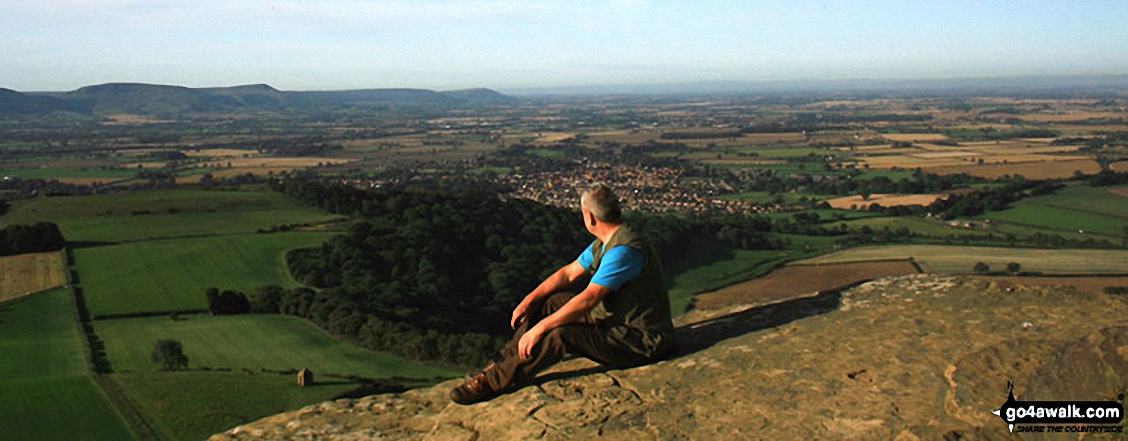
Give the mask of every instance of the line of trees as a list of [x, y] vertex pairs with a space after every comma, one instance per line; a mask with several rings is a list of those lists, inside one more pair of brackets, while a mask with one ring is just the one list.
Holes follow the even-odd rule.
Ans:
[[453, 333], [442, 332], [436, 329], [424, 329], [401, 320], [385, 318], [378, 312], [368, 310], [362, 299], [349, 297], [344, 289], [334, 288], [320, 291], [304, 288], [287, 289], [272, 285], [258, 288], [249, 297], [251, 311], [255, 313], [275, 313], [303, 318], [332, 334], [337, 335], [368, 349], [390, 353], [416, 360], [437, 362], [466, 366], [480, 366], [487, 363], [491, 355], [507, 338], [479, 332]]
[[989, 211], [998, 211], [1013, 203], [1026, 197], [1050, 194], [1064, 186], [1052, 181], [1037, 181], [1017, 180], [1000, 187], [986, 188], [962, 195], [953, 195], [946, 199], [938, 199], [927, 207], [927, 211], [946, 217], [965, 217], [974, 216]]
[[[876, 194], [906, 194], [939, 193], [977, 183], [986, 182], [987, 180], [966, 175], [937, 175], [924, 173], [919, 169], [915, 169], [910, 178], [895, 180], [885, 176], [879, 176], [867, 179], [860, 178], [852, 174], [841, 176], [812, 176], [778, 173], [768, 170], [745, 171], [736, 175], [738, 179], [734, 184], [741, 191], [767, 191], [773, 193], [781, 193], [795, 190], [814, 194], [833, 195]], [[822, 156], [812, 154], [805, 158], [822, 161]]]
[[41, 222], [29, 225], [12, 225], [0, 230], [0, 255], [12, 255], [29, 253], [57, 251], [63, 248], [66, 242], [61, 232], [56, 224], [48, 222]]
[[[984, 262], [978, 262], [973, 265], [973, 270], [976, 274], [985, 275], [992, 274], [990, 265]], [[1021, 272], [1022, 264], [1015, 262], [1010, 262], [1006, 264], [1006, 273], [1013, 275], [1017, 275]]]
[[226, 315], [245, 314], [251, 312], [251, 306], [248, 297], [243, 293], [232, 290], [225, 290], [221, 292], [218, 288], [211, 287], [207, 289], [205, 293], [208, 305], [209, 312], [214, 315]]

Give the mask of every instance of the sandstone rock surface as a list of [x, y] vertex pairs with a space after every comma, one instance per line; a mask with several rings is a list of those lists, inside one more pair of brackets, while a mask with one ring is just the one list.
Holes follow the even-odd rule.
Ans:
[[914, 275], [872, 281], [841, 293], [833, 292], [766, 305], [741, 305], [723, 309], [693, 311], [679, 318], [679, 354], [658, 364], [625, 370], [606, 370], [584, 359], [571, 360], [542, 375], [540, 383], [473, 407], [450, 404], [446, 393], [461, 380], [401, 393], [322, 403], [257, 421], [214, 436], [210, 440], [362, 440], [639, 439], [1015, 439], [991, 412], [1006, 400], [1006, 381], [1011, 380], [1020, 399], [1028, 392], [1040, 399], [1118, 399], [1128, 381], [1128, 298], [1059, 288], [1030, 287], [944, 276]]

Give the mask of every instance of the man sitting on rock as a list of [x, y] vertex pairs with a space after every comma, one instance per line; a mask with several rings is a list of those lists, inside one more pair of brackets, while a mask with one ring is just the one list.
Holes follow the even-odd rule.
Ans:
[[[611, 367], [624, 368], [657, 361], [671, 350], [673, 331], [670, 308], [660, 262], [653, 250], [621, 220], [621, 210], [617, 199], [608, 186], [596, 184], [583, 193], [580, 203], [584, 226], [596, 239], [576, 260], [555, 272], [524, 298], [512, 313], [511, 325], [516, 331], [512, 340], [495, 355], [494, 360], [482, 371], [451, 391], [451, 399], [458, 404], [471, 404], [491, 399], [515, 386], [529, 384], [538, 372], [562, 360], [566, 354], [579, 355]], [[580, 294], [573, 294], [561, 291], [586, 274], [592, 274], [590, 282]]]

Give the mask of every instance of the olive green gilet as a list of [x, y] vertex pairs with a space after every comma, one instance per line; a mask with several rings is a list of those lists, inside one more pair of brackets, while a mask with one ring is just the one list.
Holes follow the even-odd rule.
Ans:
[[647, 357], [658, 357], [673, 348], [673, 328], [669, 301], [661, 263], [654, 250], [625, 224], [621, 224], [605, 246], [597, 238], [592, 245], [592, 272], [597, 270], [606, 251], [620, 245], [625, 245], [640, 251], [646, 256], [644, 268], [636, 279], [625, 284], [619, 290], [609, 293], [592, 311], [591, 316], [608, 337]]

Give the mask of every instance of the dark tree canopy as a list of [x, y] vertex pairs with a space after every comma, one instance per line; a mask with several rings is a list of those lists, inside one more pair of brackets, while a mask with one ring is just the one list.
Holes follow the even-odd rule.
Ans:
[[47, 222], [41, 222], [29, 225], [12, 225], [0, 230], [0, 255], [10, 255], [30, 253], [56, 251], [62, 249], [65, 245], [65, 240], [56, 224]]
[[[322, 294], [340, 298], [352, 307], [375, 316], [442, 332], [504, 332], [509, 310], [543, 278], [576, 256], [591, 239], [583, 230], [577, 213], [525, 200], [500, 200], [495, 196], [469, 192], [410, 191], [393, 190], [370, 191], [291, 180], [282, 188], [287, 194], [316, 203], [330, 211], [360, 217], [345, 234], [331, 239], [319, 248], [294, 252], [289, 256], [290, 270], [300, 282], [323, 289]], [[262, 302], [273, 303], [265, 295]]]
[[245, 314], [251, 312], [251, 306], [248, 297], [243, 293], [231, 290], [225, 290], [221, 292], [215, 287], [206, 289], [206, 296], [209, 310], [212, 314], [219, 315]]
[[160, 339], [155, 344], [151, 356], [151, 361], [159, 366], [163, 370], [173, 370], [186, 369], [188, 366], [188, 358], [183, 352], [182, 344], [178, 340], [168, 339]]
[[[583, 228], [578, 211], [549, 206], [522, 199], [499, 199], [497, 195], [471, 190], [362, 190], [338, 184], [299, 179], [276, 182], [276, 188], [291, 196], [334, 213], [356, 217], [344, 235], [334, 237], [318, 248], [292, 251], [286, 260], [296, 280], [318, 289], [262, 287], [253, 292], [248, 302], [250, 311], [300, 316], [335, 334], [345, 336], [369, 348], [394, 352], [411, 358], [474, 365], [482, 364], [495, 345], [511, 332], [508, 326], [511, 309], [547, 276], [576, 257], [593, 239]], [[635, 215], [626, 218], [648, 237], [667, 264], [681, 257], [693, 241], [716, 241], [736, 248], [755, 249], [779, 248], [783, 243], [764, 234], [775, 227], [768, 218]]]

